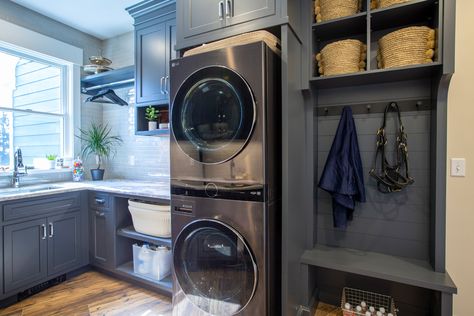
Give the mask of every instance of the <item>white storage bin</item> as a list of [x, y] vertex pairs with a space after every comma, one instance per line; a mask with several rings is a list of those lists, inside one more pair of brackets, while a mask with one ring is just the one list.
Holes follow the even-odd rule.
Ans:
[[129, 200], [129, 210], [131, 214], [134, 227], [137, 232], [158, 237], [168, 238], [171, 237], [171, 213], [169, 205], [160, 205], [152, 203], [147, 203], [136, 200]]
[[134, 272], [141, 275], [160, 281], [171, 273], [171, 263], [172, 259], [171, 252], [167, 247], [161, 246], [154, 249], [151, 248], [147, 245], [140, 246], [134, 243], [133, 248], [133, 254]]

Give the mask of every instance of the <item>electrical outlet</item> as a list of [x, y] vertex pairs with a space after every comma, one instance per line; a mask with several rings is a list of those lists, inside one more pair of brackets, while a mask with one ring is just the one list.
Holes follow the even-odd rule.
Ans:
[[451, 161], [451, 176], [454, 177], [465, 177], [466, 173], [466, 162], [465, 158], [452, 158]]
[[128, 164], [132, 166], [136, 165], [135, 164], [135, 156], [133, 155], [129, 155], [128, 158]]

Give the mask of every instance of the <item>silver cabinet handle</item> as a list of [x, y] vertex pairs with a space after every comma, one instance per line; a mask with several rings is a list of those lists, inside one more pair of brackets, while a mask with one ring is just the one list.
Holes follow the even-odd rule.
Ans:
[[230, 18], [232, 15], [232, 0], [226, 0], [226, 18]]
[[101, 205], [105, 204], [105, 199], [103, 199], [95, 198], [95, 202], [98, 204], [102, 204]]
[[164, 82], [164, 88], [165, 94], [169, 94], [168, 86], [168, 82], [169, 76], [166, 76]]
[[218, 12], [219, 16], [219, 20], [223, 20], [224, 18], [224, 2], [222, 1], [220, 1], [218, 5], [219, 5], [219, 10]]
[[160, 82], [160, 86], [161, 94], [165, 94], [164, 89], [164, 83], [163, 85], [165, 78], [166, 77], [161, 77]]
[[54, 227], [53, 223], [50, 222], [49, 225], [50, 235], [49, 233], [49, 238], [52, 238], [54, 235]]
[[42, 231], [42, 235], [41, 239], [44, 240], [46, 239], [47, 232], [46, 231], [46, 225], [44, 224], [41, 225]]
[[102, 217], [106, 214], [103, 212], [96, 211], [96, 215]]

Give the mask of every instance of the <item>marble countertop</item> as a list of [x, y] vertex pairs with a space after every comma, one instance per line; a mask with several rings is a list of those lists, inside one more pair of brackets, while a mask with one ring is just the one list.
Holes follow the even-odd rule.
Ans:
[[154, 198], [166, 200], [170, 200], [170, 186], [169, 181], [165, 180], [149, 182], [150, 181], [130, 180], [118, 180], [93, 181], [73, 182], [60, 182], [27, 186], [16, 188], [8, 188], [0, 189], [0, 202], [12, 200], [36, 197], [62, 193], [86, 190], [98, 191], [119, 194], [148, 198]]

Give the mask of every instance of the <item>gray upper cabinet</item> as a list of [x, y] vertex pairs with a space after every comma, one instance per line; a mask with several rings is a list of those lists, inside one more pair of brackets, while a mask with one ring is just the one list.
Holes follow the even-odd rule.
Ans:
[[183, 33], [184, 37], [188, 37], [220, 29], [227, 26], [230, 26], [275, 14], [276, 12], [276, 0], [184, 0], [182, 5], [183, 27]]
[[166, 46], [166, 23], [157, 23], [141, 29], [137, 30], [135, 38], [136, 42], [136, 103], [146, 103], [157, 102], [168, 99], [164, 89], [166, 73], [167, 73]]
[[183, 26], [184, 37], [187, 37], [207, 32], [221, 28], [225, 26], [224, 13], [225, 15], [224, 1], [220, 0], [185, 0], [183, 3], [183, 13], [184, 18], [182, 22], [184, 27]]
[[81, 251], [82, 247], [81, 242], [81, 215], [79, 211], [68, 213], [50, 217], [48, 219], [48, 275], [52, 275], [73, 269], [81, 264]]
[[176, 21], [175, 2], [171, 0], [146, 0], [135, 5], [127, 9], [135, 20], [135, 54], [136, 76], [135, 80], [136, 98], [136, 102], [138, 106], [151, 105], [160, 105], [169, 103], [169, 61], [177, 56], [174, 49], [176, 42]]
[[4, 284], [6, 293], [16, 290], [40, 280], [47, 276], [47, 226], [46, 219], [41, 219], [33, 220], [17, 224], [9, 225], [4, 227]]
[[249, 21], [271, 15], [273, 15], [276, 13], [275, 8], [275, 0], [255, 0], [251, 1], [233, 0], [225, 0], [225, 16], [227, 25], [233, 25]]

